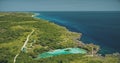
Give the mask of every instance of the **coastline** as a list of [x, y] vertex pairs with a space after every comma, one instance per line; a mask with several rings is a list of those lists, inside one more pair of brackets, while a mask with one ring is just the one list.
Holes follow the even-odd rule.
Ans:
[[88, 56], [94, 56], [92, 55], [91, 55], [91, 51], [86, 48], [88, 45], [88, 47], [92, 45], [93, 47], [97, 49], [97, 50], [94, 51], [94, 55], [100, 55], [102, 54], [98, 53], [100, 50], [99, 46], [100, 47], [99, 45], [96, 45], [92, 43], [85, 43], [81, 41], [82, 35], [82, 33], [76, 32], [71, 31], [64, 26], [62, 26], [53, 22], [50, 22], [49, 20], [38, 17], [35, 17], [41, 14], [37, 13], [34, 13], [34, 16], [32, 16], [33, 18], [40, 19], [44, 20], [48, 22], [53, 23], [58, 26], [65, 28], [68, 32], [77, 34], [79, 36], [71, 38], [75, 41], [74, 42], [78, 43], [77, 44], [76, 46], [80, 48], [82, 48], [90, 52], [87, 53]]
[[[72, 18], [74, 19], [70, 18], [71, 19], [67, 18], [67, 16], [70, 17], [69, 15], [66, 15], [64, 11], [64, 13], [62, 12], [56, 12], [58, 13], [54, 12], [56, 13], [52, 12], [54, 13], [48, 12], [45, 13], [43, 12], [44, 13], [40, 12], [34, 12], [36, 13], [40, 13], [42, 14], [40, 16], [36, 16], [36, 18], [40, 18], [45, 20], [49, 20], [48, 21], [56, 24], [62, 26], [66, 27], [67, 29], [73, 32], [76, 32], [81, 33], [82, 31], [82, 36], [81, 40], [85, 43], [93, 43], [101, 46], [101, 49], [99, 53], [102, 54], [110, 54], [114, 53], [119, 52], [119, 48], [117, 49], [118, 48], [114, 49], [113, 47], [115, 46], [110, 45], [111, 43], [110, 44], [106, 41], [102, 41], [107, 38], [102, 38], [101, 38], [101, 34], [99, 37], [100, 32], [99, 34], [100, 31], [97, 32], [99, 33], [95, 33], [96, 28], [97, 30], [100, 28], [94, 27], [91, 29], [91, 27], [89, 28], [90, 27], [84, 28], [87, 26], [81, 25], [82, 24], [86, 24], [87, 22], [86, 20], [85, 23], [82, 23], [84, 21], [74, 21], [75, 19], [74, 18], [82, 19], [83, 18], [78, 17], [80, 18], [77, 17], [77, 16], [74, 17]], [[77, 14], [76, 13], [77, 12], [72, 12], [74, 13], [66, 13], [69, 14], [74, 14], [75, 13], [76, 15], [80, 15], [78, 14], [83, 13], [81, 12]], [[94, 15], [93, 11], [91, 14], [91, 12], [87, 12], [91, 15], [92, 15], [93, 12], [93, 15]], [[80, 23], [81, 22], [81, 23], [79, 27], [79, 23], [78, 25], [77, 22]], [[85, 12], [82, 14], [87, 14]], [[103, 32], [107, 32], [106, 31], [107, 30], [103, 31]], [[98, 13], [99, 14], [97, 11], [95, 14]], [[106, 36], [107, 33], [104, 35]], [[99, 40], [97, 39], [101, 39], [102, 40]], [[104, 13], [102, 12], [101, 12], [99, 13]], [[80, 16], [82, 17], [81, 14]], [[65, 14], [65, 16], [63, 15]], [[93, 33], [94, 31], [94, 35]], [[109, 41], [111, 40], [107, 40]], [[108, 43], [108, 45], [106, 44]], [[75, 24], [72, 24], [73, 23]], [[72, 26], [73, 25], [75, 26]], [[103, 29], [103, 26], [102, 27]], [[90, 29], [87, 29], [88, 28]], [[95, 36], [97, 37], [94, 37]], [[109, 36], [108, 38], [109, 39]]]
[[77, 39], [75, 40], [78, 41], [81, 39], [82, 35], [82, 33], [75, 32], [71, 31], [64, 26], [62, 26], [53, 22], [50, 22], [49, 20], [37, 17], [35, 17], [41, 14], [39, 13], [34, 13], [34, 11], [32, 17], [37, 19], [41, 19], [51, 23], [53, 23], [58, 26], [65, 28], [68, 32], [77, 33], [79, 36], [73, 39]]
[[40, 15], [40, 13], [33, 13], [32, 17], [37, 17], [35, 16]]
[[[50, 22], [49, 20], [38, 17], [37, 16], [41, 14], [39, 13], [34, 13], [34, 11], [32, 17], [37, 19], [41, 19], [51, 23], [57, 24], [55, 25], [65, 28], [67, 31], [75, 33], [79, 33], [77, 34], [82, 35], [82, 33], [71, 31], [64, 26], [62, 26], [53, 22]], [[82, 37], [80, 35], [79, 39]], [[78, 37], [77, 38], [78, 40]]]
[[[101, 56], [97, 54], [95, 54], [97, 49], [98, 50], [99, 50], [97, 45], [92, 44], [81, 44], [82, 42], [78, 44], [77, 41], [80, 41], [80, 37], [83, 35], [78, 33], [70, 31], [66, 28], [64, 26], [60, 26], [57, 24], [50, 22], [47, 21], [49, 20], [40, 19], [32, 17], [31, 18], [32, 14], [26, 13], [27, 14], [17, 13], [12, 13], [12, 16], [10, 13], [6, 13], [9, 15], [2, 16], [5, 18], [0, 20], [6, 21], [7, 19], [8, 23], [2, 23], [1, 21], [1, 27], [7, 31], [9, 33], [3, 32], [1, 33], [5, 33], [3, 35], [4, 40], [6, 40], [8, 41], [2, 41], [5, 43], [1, 43], [1, 56], [0, 62], [6, 61], [4, 62], [12, 63], [13, 61], [14, 55], [16, 60], [17, 56], [19, 55], [17, 54], [23, 45], [23, 42], [25, 42], [27, 43], [25, 40], [27, 36], [30, 40], [26, 46], [27, 50], [27, 52], [24, 52], [20, 54], [16, 62], [19, 63], [23, 62], [30, 63], [28, 62], [37, 63], [59, 63], [63, 62], [76, 63], [82, 62], [89, 63], [109, 63], [110, 60], [111, 62], [112, 63], [119, 63], [119, 54], [106, 54], [105, 56]], [[75, 54], [63, 55], [53, 56], [53, 57], [36, 60], [34, 60], [38, 55], [39, 54], [46, 52], [55, 53], [57, 53], [52, 50], [56, 50], [59, 52], [61, 52], [56, 49], [62, 49], [66, 48], [80, 48], [85, 50], [88, 52], [85, 54]], [[76, 49], [74, 50], [75, 49], [69, 50], [71, 49], [67, 49], [62, 51], [72, 51], [76, 53]], [[31, 36], [32, 31], [30, 34], [28, 33], [32, 30], [30, 29], [32, 29], [36, 30]], [[12, 40], [14, 41], [10, 41], [8, 38], [10, 37], [14, 38]], [[30, 39], [29, 36], [31, 34]], [[5, 38], [4, 36], [6, 36], [6, 39]], [[34, 22], [35, 20], [37, 22]], [[0, 37], [1, 39], [2, 37], [2, 36]], [[80, 52], [82, 52], [81, 49]], [[72, 62], [69, 61], [73, 60], [72, 61]], [[31, 22], [32, 20], [33, 22]], [[48, 53], [47, 55], [49, 55]], [[27, 58], [27, 62], [26, 60]], [[12, 18], [9, 18], [10, 17]], [[4, 26], [5, 25], [7, 26]], [[17, 38], [19, 39], [16, 39]], [[51, 61], [52, 60], [54, 61]], [[61, 61], [58, 61], [59, 60]]]

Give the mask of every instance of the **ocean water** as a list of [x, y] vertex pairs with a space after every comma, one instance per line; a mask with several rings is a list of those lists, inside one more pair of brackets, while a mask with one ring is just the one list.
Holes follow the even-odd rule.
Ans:
[[98, 45], [102, 48], [101, 49], [99, 53], [103, 54], [110, 53], [120, 52], [120, 12], [112, 12], [114, 11], [110, 12], [109, 11], [107, 12], [99, 11], [97, 12], [36, 12], [34, 13], [39, 13], [38, 17], [37, 15], [36, 17], [45, 19], [51, 21], [49, 22], [53, 22], [59, 25], [64, 26], [70, 30], [71, 31], [82, 33], [82, 37], [81, 40], [85, 43], [93, 43]]

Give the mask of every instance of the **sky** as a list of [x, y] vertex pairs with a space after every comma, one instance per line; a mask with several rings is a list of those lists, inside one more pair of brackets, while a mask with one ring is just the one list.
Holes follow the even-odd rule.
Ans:
[[0, 11], [120, 11], [120, 0], [0, 0]]

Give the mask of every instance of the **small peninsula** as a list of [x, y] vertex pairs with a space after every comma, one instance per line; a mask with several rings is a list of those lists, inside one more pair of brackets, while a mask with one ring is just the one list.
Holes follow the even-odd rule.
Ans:
[[119, 53], [107, 54], [103, 56], [97, 52], [101, 49], [100, 48], [98, 45], [92, 44], [87, 44], [83, 43], [80, 39], [82, 37], [82, 33], [72, 32], [68, 30], [68, 29], [64, 27], [40, 18], [39, 19], [34, 17], [35, 14], [30, 12], [0, 12], [0, 63], [120, 63], [120, 55]]

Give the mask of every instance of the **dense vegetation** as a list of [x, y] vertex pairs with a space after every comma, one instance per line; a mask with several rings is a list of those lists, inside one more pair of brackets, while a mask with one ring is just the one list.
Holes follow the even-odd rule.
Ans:
[[[119, 54], [110, 55], [106, 55], [105, 57], [100, 56], [96, 54], [99, 50], [99, 46], [92, 44], [85, 44], [78, 40], [81, 36], [81, 33], [77, 33], [68, 31], [65, 27], [60, 26], [42, 19], [39, 19], [31, 17], [34, 14], [32, 13], [11, 12], [0, 12], [0, 63], [13, 63], [13, 60], [15, 56], [20, 50], [25, 41], [28, 34], [34, 29], [36, 31], [30, 36], [30, 40], [28, 42], [27, 47], [27, 51], [23, 52], [21, 52], [17, 59], [16, 63], [111, 63], [120, 63], [120, 59]], [[40, 59], [38, 60], [34, 60], [34, 58], [36, 58], [38, 54], [48, 51], [58, 49], [68, 48], [71, 47], [79, 47], [88, 50], [88, 54], [82, 55], [83, 54], [79, 54], [61, 55], [49, 58]], [[91, 50], [94, 55], [95, 56], [89, 56], [90, 53], [91, 55]]]

